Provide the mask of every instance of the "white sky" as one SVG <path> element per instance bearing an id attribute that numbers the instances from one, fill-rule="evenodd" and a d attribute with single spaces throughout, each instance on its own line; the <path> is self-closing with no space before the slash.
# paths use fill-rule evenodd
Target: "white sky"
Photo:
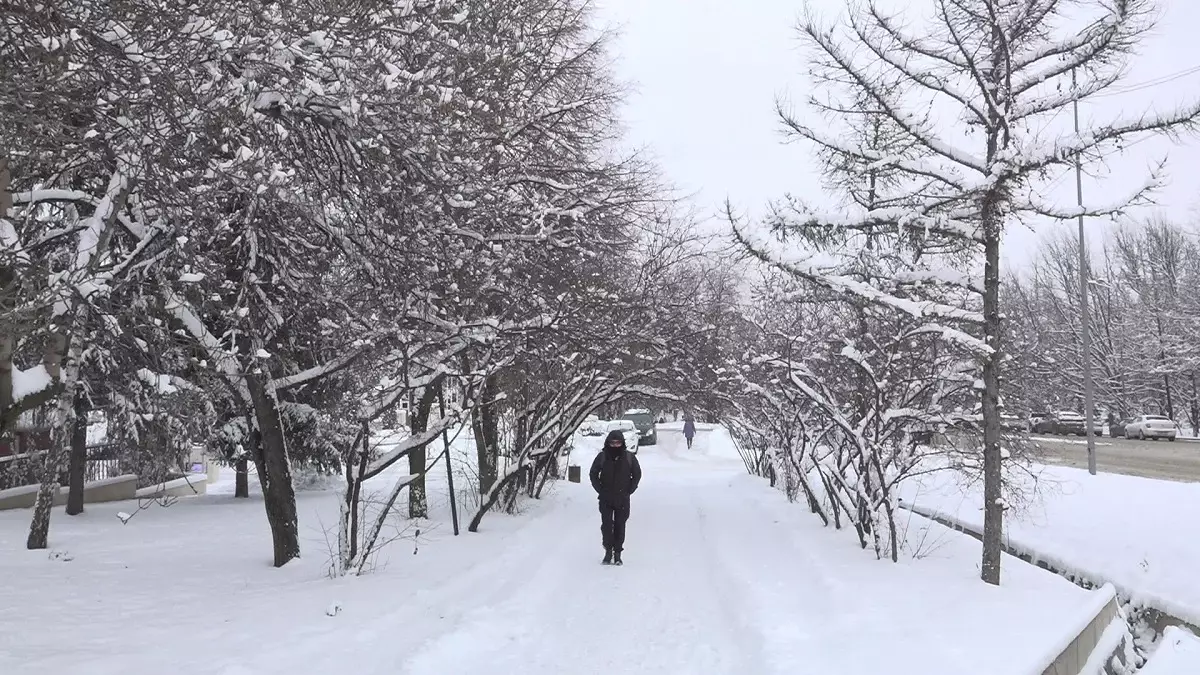
<path id="1" fill-rule="evenodd" d="M 672 183 L 686 193 L 695 193 L 695 203 L 702 213 L 715 217 L 727 196 L 741 212 L 758 213 L 764 204 L 789 192 L 809 198 L 822 192 L 816 165 L 804 144 L 785 145 L 773 108 L 777 95 L 802 104 L 806 87 L 806 63 L 793 27 L 805 4 L 800 0 L 596 0 L 599 22 L 620 32 L 613 45 L 618 77 L 634 87 L 623 113 L 631 145 L 647 148 Z M 1091 116 L 1101 120 L 1163 108 L 1200 95 L 1200 0 L 1160 0 L 1162 19 L 1133 62 L 1125 88 L 1191 69 L 1195 72 L 1135 92 L 1113 95 L 1080 106 L 1085 129 Z M 1084 197 L 1144 183 L 1149 165 L 1166 156 L 1170 183 L 1157 195 L 1158 209 L 1174 219 L 1200 221 L 1200 139 L 1192 137 L 1176 143 L 1167 139 L 1148 139 L 1109 159 L 1107 167 L 1087 167 L 1086 171 L 1110 173 L 1103 184 L 1084 175 Z M 1049 222 L 1033 231 L 1018 226 L 1007 233 L 1004 254 L 1009 263 L 1022 266 L 1031 260 L 1038 240 L 1056 228 L 1075 228 L 1075 224 Z M 1054 185 L 1053 198 L 1066 206 L 1075 204 L 1073 174 Z M 1101 239 L 1112 223 L 1088 222 L 1089 244 Z M 842 0 L 812 0 L 823 16 L 844 6 Z M 1070 117 L 1065 113 L 1057 123 L 1070 124 Z"/>

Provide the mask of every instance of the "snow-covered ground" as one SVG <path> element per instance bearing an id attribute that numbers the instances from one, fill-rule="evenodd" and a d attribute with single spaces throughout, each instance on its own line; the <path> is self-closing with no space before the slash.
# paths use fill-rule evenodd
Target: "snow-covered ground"
<path id="1" fill-rule="evenodd" d="M 1037 489 L 1026 503 L 1014 503 L 1004 528 L 1009 542 L 1032 552 L 1061 569 L 1078 572 L 1091 580 L 1113 583 L 1137 604 L 1144 603 L 1200 625 L 1200 536 L 1195 535 L 1195 522 L 1200 512 L 1200 484 L 1164 481 L 1106 473 L 1090 476 L 1086 471 L 1054 466 L 1038 466 L 1034 474 L 1021 480 L 1024 490 Z M 951 473 L 941 473 L 910 480 L 902 491 L 902 498 L 918 506 L 931 509 L 972 526 L 982 527 L 982 498 L 979 484 L 964 488 Z"/>
<path id="2" fill-rule="evenodd" d="M 1165 632 L 1156 650 L 1145 666 L 1139 671 L 1139 675 L 1195 675 L 1200 672 L 1200 638 L 1185 630 L 1169 626 Z"/>
<path id="3" fill-rule="evenodd" d="M 858 548 L 852 533 L 821 528 L 817 519 L 760 480 L 747 476 L 723 429 L 703 430 L 690 452 L 679 435 L 663 427 L 659 446 L 641 448 L 644 482 L 633 500 L 624 568 L 600 566 L 599 520 L 590 486 L 563 482 L 519 516 L 489 515 L 478 534 L 451 535 L 444 493 L 431 478 L 432 519 L 386 550 L 380 569 L 365 577 L 333 580 L 324 577 L 336 511 L 335 492 L 306 490 L 298 495 L 305 557 L 278 570 L 270 567 L 269 538 L 260 500 L 232 499 L 228 472 L 210 494 L 139 512 L 124 526 L 115 513 L 133 510 L 128 503 L 89 505 L 86 514 L 72 519 L 56 509 L 49 552 L 23 551 L 28 512 L 0 512 L 0 673 L 112 675 L 170 670 L 213 675 L 459 673 L 837 673 L 841 675 L 1038 675 L 1065 640 L 1089 619 L 1096 597 L 1052 574 L 1008 558 L 1003 587 L 988 587 L 978 580 L 978 542 L 914 517 L 906 524 L 908 549 L 920 555 L 891 565 Z M 586 466 L 595 447 L 581 447 L 572 461 Z"/>

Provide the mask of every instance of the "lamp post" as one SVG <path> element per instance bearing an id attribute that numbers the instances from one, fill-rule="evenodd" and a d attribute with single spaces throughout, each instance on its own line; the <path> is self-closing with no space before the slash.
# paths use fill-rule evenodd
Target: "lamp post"
<path id="1" fill-rule="evenodd" d="M 1088 470 L 1091 475 L 1097 474 L 1095 441 L 1093 433 L 1094 427 L 1094 388 L 1091 369 L 1091 346 L 1089 304 L 1089 263 L 1086 244 L 1084 224 L 1082 182 L 1081 153 L 1076 153 L 1075 160 L 1077 203 L 1079 208 L 1078 221 L 1079 254 L 1080 314 L 1081 333 L 1082 371 L 1084 383 L 1084 399 L 1085 431 L 1087 447 Z M 1075 134 L 1079 135 L 1080 129 L 1078 97 L 1072 100 Z M 1076 90 L 1076 73 L 1072 68 L 1072 89 Z"/>

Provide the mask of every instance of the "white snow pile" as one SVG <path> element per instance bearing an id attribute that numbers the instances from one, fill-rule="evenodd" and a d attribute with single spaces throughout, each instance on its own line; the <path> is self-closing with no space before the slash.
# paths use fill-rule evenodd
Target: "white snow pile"
<path id="1" fill-rule="evenodd" d="M 860 549 L 851 531 L 820 527 L 819 520 L 762 481 L 747 475 L 723 428 L 704 427 L 689 451 L 678 431 L 660 425 L 659 444 L 639 451 L 644 478 L 633 500 L 623 568 L 602 567 L 596 498 L 588 484 L 557 483 L 542 500 L 525 503 L 519 516 L 488 515 L 479 534 L 452 536 L 445 473 L 429 475 L 430 517 L 416 526 L 398 518 L 397 535 L 369 576 L 331 580 L 325 577 L 338 509 L 336 490 L 297 494 L 303 557 L 278 570 L 270 567 L 270 536 L 257 492 L 244 501 L 231 497 L 230 471 L 205 495 L 182 499 L 167 509 L 152 505 L 124 524 L 115 516 L 136 510 L 135 503 L 90 504 L 78 518 L 55 511 L 50 545 L 75 557 L 69 565 L 49 561 L 44 551 L 24 551 L 28 510 L 0 511 L 0 566 L 6 577 L 0 622 L 0 641 L 0 673 L 119 675 L 154 672 L 180 660 L 183 644 L 187 673 L 256 675 L 510 673 L 835 673 L 847 675 L 1022 675 L 1040 673 L 1091 617 L 1102 597 L 1037 568 L 1006 557 L 1003 586 L 991 587 L 978 580 L 979 542 L 915 516 L 903 522 L 906 556 L 896 565 Z M 470 443 L 462 439 L 454 456 L 456 491 L 472 477 Z M 572 463 L 589 463 L 593 448 L 587 447 Z M 469 518 L 474 505 L 460 501 L 460 512 Z M 385 474 L 377 480 L 381 489 L 397 478 Z"/>
<path id="2" fill-rule="evenodd" d="M 53 382 L 52 378 L 44 366 L 40 364 L 28 370 L 22 370 L 14 368 L 12 375 L 12 397 L 14 402 L 20 401 L 49 387 Z"/>
<path id="3" fill-rule="evenodd" d="M 1150 657 L 1146 665 L 1139 671 L 1139 675 L 1195 675 L 1200 672 L 1200 638 L 1185 629 L 1168 626 L 1154 653 Z"/>
<path id="4" fill-rule="evenodd" d="M 1004 525 L 1009 543 L 1032 553 L 1061 570 L 1075 573 L 1096 583 L 1111 582 L 1136 605 L 1152 606 L 1194 624 L 1200 624 L 1200 585 L 1195 577 L 1200 567 L 1200 536 L 1195 536 L 1189 514 L 1200 514 L 1200 484 L 1166 481 L 1104 473 L 1091 477 L 1086 471 L 1056 466 L 1038 466 L 1033 474 L 1022 479 L 1021 489 L 1037 491 L 1029 503 L 1014 505 Z M 983 523 L 981 484 L 963 486 L 953 473 L 943 472 L 910 480 L 903 486 L 901 499 L 979 529 Z"/>

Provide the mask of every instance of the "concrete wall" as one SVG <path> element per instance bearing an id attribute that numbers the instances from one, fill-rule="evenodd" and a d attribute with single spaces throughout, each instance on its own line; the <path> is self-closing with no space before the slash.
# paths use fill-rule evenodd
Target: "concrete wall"
<path id="1" fill-rule="evenodd" d="M 137 479 L 136 475 L 129 474 L 85 484 L 84 491 L 84 504 L 91 503 L 130 500 L 135 498 Z M 0 510 L 32 507 L 36 501 L 36 496 L 39 489 L 39 485 L 29 485 L 0 491 Z M 61 487 L 55 495 L 54 505 L 62 505 L 66 503 L 69 488 Z"/>
<path id="2" fill-rule="evenodd" d="M 1124 640 L 1128 638 L 1128 627 L 1124 625 L 1115 591 L 1111 585 L 1106 585 L 1096 593 L 1104 593 L 1108 599 L 1095 614 L 1082 630 L 1044 671 L 1042 675 L 1079 675 L 1085 671 L 1085 666 L 1099 658 L 1108 664 L 1114 655 L 1124 664 Z M 1118 622 L 1118 628 L 1125 630 L 1126 636 L 1114 645 L 1108 644 L 1101 638 L 1114 622 Z"/>
<path id="3" fill-rule="evenodd" d="M 1066 644 L 1063 650 L 1044 670 L 1043 675 L 1079 675 L 1084 666 L 1094 654 L 1100 651 L 1108 652 L 1097 656 L 1103 659 L 1108 673 L 1108 665 L 1115 655 L 1123 663 L 1129 632 L 1125 631 L 1125 638 L 1114 644 L 1105 644 L 1101 638 L 1114 619 L 1126 620 L 1121 612 L 1116 590 L 1112 584 L 1106 584 L 1096 590 L 1098 605 L 1088 609 L 1090 618 L 1079 633 Z M 900 507 L 982 541 L 982 533 L 958 520 L 905 502 L 901 500 Z M 1002 546 L 1005 553 L 1055 573 L 1062 574 L 1044 561 L 1036 559 L 1030 552 L 1018 549 L 1005 542 Z"/>

